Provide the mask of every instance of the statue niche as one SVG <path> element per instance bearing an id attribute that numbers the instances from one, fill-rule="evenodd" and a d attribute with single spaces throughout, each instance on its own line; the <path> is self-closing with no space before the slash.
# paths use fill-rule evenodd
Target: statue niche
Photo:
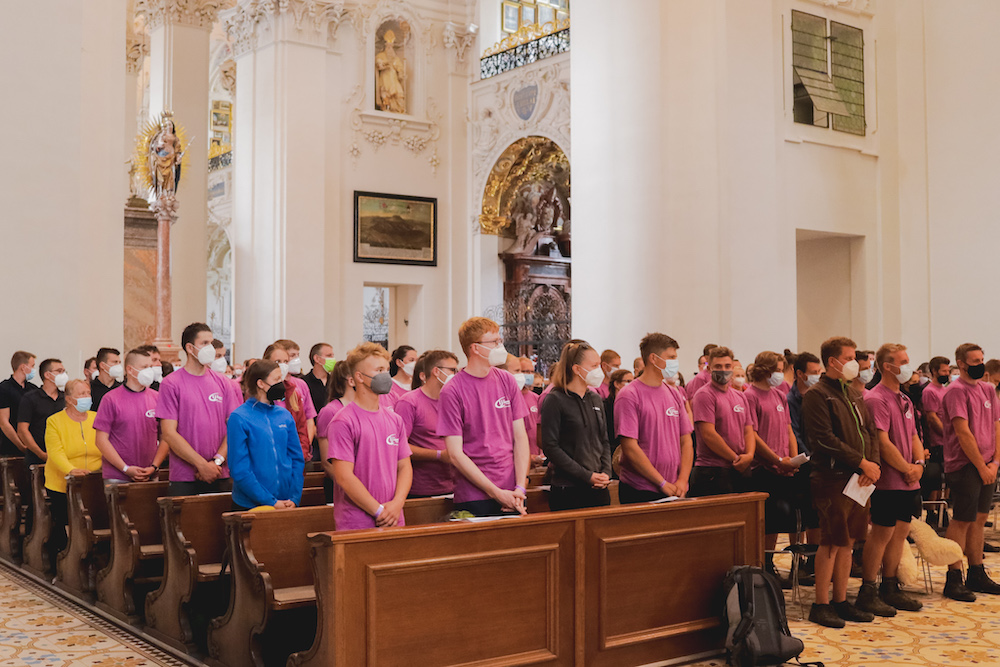
<path id="1" fill-rule="evenodd" d="M 375 79 L 375 102 L 377 110 L 401 114 L 407 113 L 408 65 L 405 53 L 410 34 L 407 22 L 394 20 L 383 23 L 376 32 Z"/>

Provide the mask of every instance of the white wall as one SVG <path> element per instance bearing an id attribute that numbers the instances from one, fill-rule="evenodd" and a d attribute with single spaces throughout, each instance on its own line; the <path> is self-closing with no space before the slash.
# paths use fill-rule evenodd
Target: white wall
<path id="1" fill-rule="evenodd" d="M 4 248 L 0 276 L 5 287 L 0 302 L 5 324 L 0 329 L 0 371 L 5 377 L 10 354 L 22 348 L 43 357 L 60 356 L 72 377 L 82 377 L 82 362 L 103 345 L 121 346 L 123 334 L 123 166 L 125 0 L 54 0 L 50 2 L 6 3 L 0 30 L 0 86 L 6 102 L 0 106 L 0 126 L 7 128 L 0 168 L 0 248 Z"/>

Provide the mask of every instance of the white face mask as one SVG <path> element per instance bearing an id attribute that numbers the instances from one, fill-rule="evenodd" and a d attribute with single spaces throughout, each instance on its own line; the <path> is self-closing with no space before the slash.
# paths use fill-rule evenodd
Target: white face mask
<path id="1" fill-rule="evenodd" d="M 523 373 L 524 379 L 525 379 L 524 386 L 529 388 L 534 386 L 535 380 L 534 374 L 530 373 Z"/>
<path id="2" fill-rule="evenodd" d="M 844 364 L 843 363 L 841 372 L 845 381 L 852 382 L 859 374 L 859 362 L 855 358 Z"/>
<path id="3" fill-rule="evenodd" d="M 68 383 L 69 379 L 68 374 L 64 372 L 56 375 L 53 379 L 53 382 L 59 391 L 63 391 Z"/>
<path id="4" fill-rule="evenodd" d="M 112 379 L 116 381 L 120 381 L 124 379 L 125 373 L 124 366 L 120 363 L 112 366 L 108 369 L 108 373 Z"/>
<path id="5" fill-rule="evenodd" d="M 860 370 L 858 376 L 862 381 L 863 383 L 868 384 L 874 377 L 874 372 L 870 368 L 868 369 Z"/>
<path id="6" fill-rule="evenodd" d="M 302 368 L 302 362 L 300 357 L 296 357 L 288 362 L 288 372 L 294 375 L 300 373 Z"/>
<path id="7" fill-rule="evenodd" d="M 220 357 L 212 361 L 211 366 L 212 370 L 218 373 L 224 373 L 226 370 L 228 365 L 225 357 Z"/>
<path id="8" fill-rule="evenodd" d="M 615 372 L 621 368 L 618 366 L 610 366 L 610 370 L 607 372 L 606 376 L 609 378 Z"/>
<path id="9" fill-rule="evenodd" d="M 97 379 L 99 376 L 99 370 L 95 370 L 91 372 L 90 376 L 92 381 Z"/>
<path id="10" fill-rule="evenodd" d="M 921 376 L 919 380 L 919 383 L 921 386 L 927 384 L 929 381 L 931 379 L 925 376 Z"/>
<path id="11" fill-rule="evenodd" d="M 597 387 L 601 385 L 604 379 L 603 369 L 599 365 L 585 375 L 579 375 L 589 387 Z"/>
<path id="12" fill-rule="evenodd" d="M 819 382 L 821 375 L 819 374 L 812 375 L 807 375 L 806 378 L 805 383 L 807 387 L 811 387 L 815 385 Z"/>
<path id="13" fill-rule="evenodd" d="M 451 381 L 454 375 L 444 371 L 436 370 L 437 377 L 442 386 L 446 385 L 450 381 Z"/>
<path id="14" fill-rule="evenodd" d="M 955 382 L 959 381 L 960 377 L 960 374 L 956 373 L 955 374 L 951 374 L 950 377 L 951 382 Z"/>
<path id="15" fill-rule="evenodd" d="M 415 369 L 415 362 L 409 362 L 402 366 L 401 370 L 408 376 L 412 377 L 414 373 Z"/>
<path id="16" fill-rule="evenodd" d="M 163 369 L 161 365 L 156 365 L 152 367 L 154 371 L 154 382 L 162 382 L 163 378 Z"/>
<path id="17" fill-rule="evenodd" d="M 744 383 L 745 385 L 746 378 L 742 376 L 734 376 L 732 379 L 732 383 L 734 387 L 738 389 L 743 387 Z"/>
<path id="18" fill-rule="evenodd" d="M 515 373 L 513 375 L 517 384 L 519 390 L 523 389 L 526 383 L 525 375 L 522 373 Z"/>
<path id="19" fill-rule="evenodd" d="M 489 350 L 485 357 L 491 366 L 500 366 L 506 363 L 508 355 L 507 351 L 503 345 L 498 345 L 497 347 L 490 349 L 481 344 L 476 343 L 480 348 Z"/>
<path id="20" fill-rule="evenodd" d="M 784 381 L 784 377 L 783 373 L 779 372 L 773 372 L 768 379 L 768 385 L 772 387 L 777 387 L 781 385 Z"/>
<path id="21" fill-rule="evenodd" d="M 197 350 L 196 359 L 203 365 L 209 365 L 215 360 L 215 348 L 210 342 Z"/>
<path id="22" fill-rule="evenodd" d="M 155 380 L 156 375 L 154 366 L 138 371 L 136 378 L 140 385 L 147 388 L 151 386 Z"/>
<path id="23" fill-rule="evenodd" d="M 655 355 L 665 363 L 663 367 L 656 366 L 661 373 L 661 375 L 664 380 L 668 380 L 675 377 L 679 371 L 679 361 L 675 359 L 666 359 Z"/>
<path id="24" fill-rule="evenodd" d="M 913 372 L 909 364 L 905 364 L 907 365 L 900 366 L 900 372 L 895 375 L 897 381 L 901 384 L 907 382 L 911 379 Z"/>
<path id="25" fill-rule="evenodd" d="M 286 378 L 288 374 L 289 370 L 289 364 L 281 362 L 280 361 L 278 365 L 281 372 L 281 381 L 283 382 Z"/>

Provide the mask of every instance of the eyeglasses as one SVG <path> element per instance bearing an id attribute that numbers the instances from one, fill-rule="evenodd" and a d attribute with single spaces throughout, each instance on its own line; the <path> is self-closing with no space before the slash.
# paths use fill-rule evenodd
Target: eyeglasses
<path id="1" fill-rule="evenodd" d="M 436 366 L 437 369 L 445 371 L 453 375 L 457 374 L 458 370 L 457 367 L 448 367 Z"/>
<path id="2" fill-rule="evenodd" d="M 493 349 L 503 345 L 503 340 L 504 339 L 500 338 L 494 341 L 478 341 L 477 344 Z"/>

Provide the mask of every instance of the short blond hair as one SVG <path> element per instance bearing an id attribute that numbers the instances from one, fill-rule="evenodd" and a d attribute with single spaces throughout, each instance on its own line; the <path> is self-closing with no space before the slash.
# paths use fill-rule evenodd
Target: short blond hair
<path id="1" fill-rule="evenodd" d="M 897 343 L 885 343 L 876 351 L 876 364 L 879 370 L 882 370 L 884 362 L 886 361 L 889 356 L 901 351 L 907 350 L 907 346 Z"/>
<path id="2" fill-rule="evenodd" d="M 88 382 L 82 379 L 70 379 L 67 383 L 64 389 L 65 396 L 69 396 L 73 395 L 75 388 L 80 385 L 84 385 L 89 386 Z"/>
<path id="3" fill-rule="evenodd" d="M 471 345 L 477 343 L 482 336 L 487 333 L 500 332 L 500 327 L 496 322 L 488 318 L 482 317 L 472 317 L 464 322 L 460 327 L 459 332 L 459 340 L 464 354 L 468 357 L 470 357 Z"/>
<path id="4" fill-rule="evenodd" d="M 344 363 L 346 363 L 352 376 L 356 372 L 358 363 L 359 364 L 366 359 L 374 356 L 382 358 L 389 363 L 391 356 L 387 350 L 378 344 L 370 342 L 366 342 L 358 345 L 348 353 Z"/>

